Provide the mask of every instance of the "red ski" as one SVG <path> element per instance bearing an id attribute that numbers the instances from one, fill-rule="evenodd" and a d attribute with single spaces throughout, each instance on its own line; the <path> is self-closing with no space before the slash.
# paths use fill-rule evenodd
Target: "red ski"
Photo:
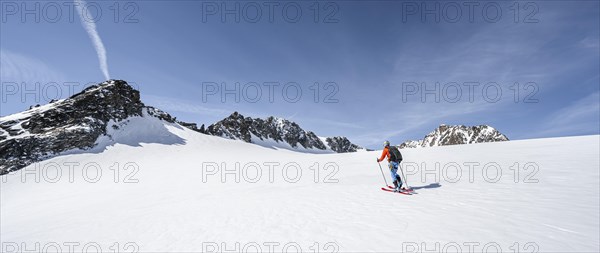
<path id="1" fill-rule="evenodd" d="M 408 192 L 412 193 L 415 191 L 411 188 L 407 188 L 409 189 L 403 189 L 404 192 Z M 396 188 L 392 186 L 388 186 L 388 188 L 392 189 L 392 190 Z"/>
<path id="2" fill-rule="evenodd" d="M 381 190 L 389 192 L 398 193 L 406 195 L 413 195 L 409 192 L 403 191 L 399 191 L 397 192 L 391 189 L 390 189 L 383 187 L 382 186 Z"/>

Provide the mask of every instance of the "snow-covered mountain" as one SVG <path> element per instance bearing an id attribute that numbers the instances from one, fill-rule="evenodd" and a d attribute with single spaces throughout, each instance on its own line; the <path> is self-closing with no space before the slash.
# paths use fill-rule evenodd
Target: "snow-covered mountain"
<path id="1" fill-rule="evenodd" d="M 380 191 L 385 182 L 374 160 L 382 151 L 342 153 L 320 155 L 276 149 L 201 133 L 194 125 L 181 122 L 161 111 L 143 104 L 139 99 L 139 93 L 121 81 L 109 81 L 87 89 L 67 99 L 1 118 L 0 164 L 5 174 L 0 177 L 0 244 L 3 252 L 48 251 L 86 251 L 92 247 L 99 252 L 125 251 L 130 252 L 308 252 L 402 252 L 449 251 L 478 252 L 492 251 L 579 252 L 596 252 L 600 250 L 599 135 L 589 136 L 447 146 L 437 148 L 404 150 L 402 167 L 409 183 L 417 194 L 409 196 Z M 303 132 L 291 123 L 273 118 L 269 121 L 275 131 Z M 330 138 L 330 142 L 345 148 L 350 144 L 343 138 Z M 297 145 L 315 140 L 312 133 L 309 141 L 298 138 Z"/>
<path id="2" fill-rule="evenodd" d="M 124 81 L 111 80 L 101 84 L 92 86 L 64 100 L 54 101 L 48 105 L 34 107 L 24 112 L 15 114 L 0 118 L 0 175 L 16 170 L 54 154 L 74 149 L 88 149 L 94 146 L 99 136 L 105 134 L 109 121 L 119 122 L 133 116 L 141 116 L 145 106 L 140 100 L 139 92 L 133 89 Z"/>
<path id="3" fill-rule="evenodd" d="M 103 136 L 111 137 L 107 130 L 117 129 L 134 117 L 151 117 L 199 132 L 260 144 L 264 146 L 286 148 L 298 151 L 313 152 L 353 152 L 362 149 L 344 137 L 319 138 L 312 132 L 303 130 L 295 123 L 287 120 L 271 117 L 265 120 L 246 118 L 236 112 L 229 117 L 209 127 L 207 131 L 197 128 L 196 124 L 178 121 L 169 114 L 151 106 L 147 106 L 141 101 L 139 92 L 122 80 L 110 80 L 99 84 L 91 86 L 67 99 L 55 101 L 46 105 L 33 107 L 26 111 L 0 118 L 0 175 L 20 169 L 30 164 L 67 151 L 91 149 L 98 146 L 98 139 Z"/>
<path id="4" fill-rule="evenodd" d="M 66 99 L 55 101 L 43 106 L 35 106 L 26 111 L 0 118 L 0 175 L 20 169 L 30 164 L 64 152 L 78 150 L 89 150 L 98 146 L 101 139 L 106 138 L 113 141 L 122 141 L 132 139 L 123 135 L 117 140 L 108 132 L 118 129 L 132 120 L 142 117 L 152 118 L 192 129 L 198 131 L 195 124 L 178 121 L 169 114 L 151 106 L 147 106 L 141 101 L 139 92 L 122 80 L 111 80 L 92 86 Z M 141 129 L 149 129 L 153 127 L 150 122 L 147 126 L 141 125 Z"/>
<path id="5" fill-rule="evenodd" d="M 543 252 L 598 252 L 600 243 L 599 178 L 599 135 L 589 136 L 448 146 L 436 148 L 403 150 L 403 164 L 408 181 L 417 194 L 409 196 L 380 191 L 385 182 L 374 159 L 382 151 L 319 155 L 272 149 L 244 142 L 203 134 L 156 117 L 134 116 L 118 123 L 118 129 L 109 127 L 94 148 L 59 155 L 0 177 L 0 237 L 6 252 L 45 251 L 58 245 L 64 250 L 71 244 L 70 252 L 83 252 L 92 247 L 98 252 L 198 252 Z"/>
<path id="6" fill-rule="evenodd" d="M 428 134 L 421 140 L 414 141 L 416 140 L 407 141 L 399 145 L 400 148 L 415 148 L 452 145 L 467 144 L 493 142 L 506 141 L 510 140 L 506 136 L 491 126 L 485 125 L 474 126 L 454 125 L 453 126 L 443 124 Z"/>
<path id="7" fill-rule="evenodd" d="M 319 153 L 324 152 L 335 152 L 339 153 L 354 152 L 363 149 L 357 145 L 350 142 L 347 138 L 342 136 L 321 138 L 311 131 L 306 131 L 300 127 L 297 123 L 284 119 L 270 116 L 265 119 L 246 117 L 237 112 L 235 112 L 226 118 L 207 127 L 205 133 L 208 134 L 247 142 L 269 147 L 284 148 L 288 149 Z"/>

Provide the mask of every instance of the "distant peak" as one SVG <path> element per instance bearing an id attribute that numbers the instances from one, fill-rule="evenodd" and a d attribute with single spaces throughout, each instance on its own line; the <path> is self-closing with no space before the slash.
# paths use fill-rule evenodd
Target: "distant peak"
<path id="1" fill-rule="evenodd" d="M 442 124 L 433 131 L 426 135 L 423 139 L 415 141 L 415 140 L 406 141 L 399 146 L 402 148 L 408 148 L 427 147 L 466 144 L 481 143 L 489 142 L 506 141 L 510 140 L 506 136 L 498 131 L 494 128 L 488 125 L 467 126 L 463 125 L 450 125 Z"/>
<path id="2" fill-rule="evenodd" d="M 269 116 L 265 118 L 257 118 L 245 117 L 237 112 L 233 112 L 230 116 L 207 127 L 205 133 L 211 135 L 232 139 L 241 140 L 251 143 L 272 141 L 281 144 L 285 143 L 294 149 L 319 150 L 332 152 L 353 152 L 362 148 L 352 143 L 345 137 L 339 137 L 327 138 L 322 140 L 313 132 L 302 129 L 297 123 L 281 117 Z"/>

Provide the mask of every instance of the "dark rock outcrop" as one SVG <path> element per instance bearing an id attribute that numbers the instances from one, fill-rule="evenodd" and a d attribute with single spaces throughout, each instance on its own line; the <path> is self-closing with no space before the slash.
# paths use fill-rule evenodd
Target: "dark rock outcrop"
<path id="1" fill-rule="evenodd" d="M 341 136 L 336 136 L 338 137 L 330 137 L 326 138 L 327 145 L 334 151 L 338 153 L 340 153 L 355 152 L 362 148 L 352 143 L 345 137 Z"/>
<path id="2" fill-rule="evenodd" d="M 110 80 L 99 84 L 91 86 L 71 97 L 42 106 L 36 106 L 24 112 L 7 116 L 0 119 L 0 175 L 23 168 L 28 165 L 65 151 L 76 149 L 86 150 L 94 147 L 99 136 L 106 134 L 107 126 L 110 121 L 119 122 L 133 116 L 142 116 L 143 109 L 150 115 L 172 123 L 177 120 L 168 114 L 152 107 L 145 106 L 140 100 L 140 93 L 122 80 Z"/>
<path id="3" fill-rule="evenodd" d="M 294 148 L 301 147 L 308 149 L 316 149 L 323 150 L 330 149 L 335 152 L 341 153 L 348 152 L 355 152 L 362 147 L 352 144 L 346 137 L 335 137 L 326 139 L 327 145 L 313 132 L 303 130 L 297 123 L 284 119 L 273 117 L 272 116 L 265 119 L 246 117 L 236 112 L 218 122 L 207 127 L 205 133 L 211 135 L 232 139 L 242 140 L 251 144 L 254 137 L 260 140 L 266 140 L 270 139 L 279 142 L 285 142 Z"/>
<path id="4" fill-rule="evenodd" d="M 119 121 L 131 116 L 140 116 L 144 106 L 140 99 L 140 94 L 125 82 L 117 80 L 111 80 L 97 85 L 91 86 L 67 99 L 42 106 L 33 107 L 29 110 L 22 113 L 6 117 L 0 122 L 0 126 L 4 131 L 0 133 L 0 174 L 5 174 L 11 171 L 17 170 L 50 155 L 73 149 L 87 149 L 92 147 L 99 136 L 106 133 L 107 122 L 111 120 Z"/>

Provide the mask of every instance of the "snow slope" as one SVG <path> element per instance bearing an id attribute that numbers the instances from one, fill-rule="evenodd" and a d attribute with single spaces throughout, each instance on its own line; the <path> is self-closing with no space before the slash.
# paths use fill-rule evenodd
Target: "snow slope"
<path id="1" fill-rule="evenodd" d="M 20 171 L 2 177 L 0 188 L 0 236 L 2 251 L 50 248 L 57 245 L 65 249 L 69 242 L 79 242 L 74 248 L 78 252 L 91 245 L 104 251 L 143 252 L 232 250 L 253 252 L 257 250 L 320 252 L 387 252 L 437 250 L 454 252 L 457 246 L 466 253 L 470 244 L 476 252 L 498 248 L 505 252 L 580 252 L 599 252 L 599 246 L 599 152 L 600 135 L 478 144 L 403 150 L 405 169 L 410 171 L 408 181 L 419 194 L 408 196 L 381 191 L 382 175 L 374 161 L 381 151 L 337 154 L 310 154 L 267 148 L 247 143 L 201 134 L 175 124 L 166 124 L 153 117 L 137 117 L 110 131 L 111 138 L 103 138 L 96 149 L 84 152 L 75 151 L 30 166 Z M 423 169 L 434 170 L 436 163 L 442 168 L 437 179 L 431 174 L 422 179 Z M 493 184 L 494 166 L 482 167 L 494 163 L 501 167 L 502 177 Z M 519 162 L 517 178 L 509 167 Z M 240 166 L 239 183 L 235 182 L 236 163 Z M 464 163 L 480 163 L 471 172 Z M 96 168 L 100 168 L 102 176 L 96 177 Z M 457 166 L 463 175 L 457 180 Z M 302 175 L 295 178 L 298 166 Z M 59 170 L 63 177 L 55 177 Z M 229 174 L 221 175 L 226 168 Z"/>
<path id="2" fill-rule="evenodd" d="M 278 141 L 271 139 L 261 139 L 253 134 L 251 134 L 251 143 L 267 148 L 270 148 L 280 150 L 284 150 L 282 149 L 293 151 L 309 153 L 318 154 L 333 153 L 335 152 L 328 147 L 326 149 L 322 150 L 315 148 L 305 148 L 301 146 L 293 147 L 288 143 L 284 141 Z"/>

